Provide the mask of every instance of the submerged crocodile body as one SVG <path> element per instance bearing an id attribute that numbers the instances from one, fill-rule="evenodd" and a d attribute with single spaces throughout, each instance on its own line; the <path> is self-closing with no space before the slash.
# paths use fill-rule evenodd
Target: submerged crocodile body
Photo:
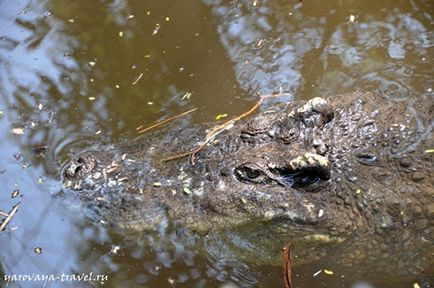
<path id="1" fill-rule="evenodd" d="M 351 93 L 327 99 L 320 98 L 277 105 L 246 119 L 235 122 L 219 134 L 195 155 L 195 165 L 191 164 L 186 158 L 164 162 L 165 158 L 196 148 L 206 137 L 208 125 L 200 125 L 178 131 L 155 132 L 133 140 L 114 144 L 98 144 L 73 157 L 61 172 L 66 191 L 76 190 L 82 199 L 89 202 L 106 218 L 122 226 L 143 229 L 151 228 L 167 219 L 195 230 L 205 231 L 213 227 L 260 227 L 260 231 L 272 231 L 286 239 L 300 236 L 321 239 L 339 238 L 352 232 L 374 234 L 386 230 L 400 231 L 402 227 L 414 227 L 431 235 L 434 215 L 434 170 L 433 153 L 434 143 L 431 132 L 433 126 L 434 104 L 431 98 L 400 101 L 393 101 L 368 93 Z"/>

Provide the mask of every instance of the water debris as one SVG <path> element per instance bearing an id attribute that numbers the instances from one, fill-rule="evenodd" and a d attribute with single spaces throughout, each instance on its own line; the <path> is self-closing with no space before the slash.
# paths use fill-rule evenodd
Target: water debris
<path id="1" fill-rule="evenodd" d="M 148 105 L 151 105 L 155 104 L 151 101 L 147 102 Z"/>
<path id="2" fill-rule="evenodd" d="M 151 57 L 151 55 L 149 54 L 147 54 L 143 57 L 146 59 Z"/>
<path id="3" fill-rule="evenodd" d="M 123 37 L 124 33 L 125 32 L 121 31 L 118 33 L 119 37 Z"/>
<path id="4" fill-rule="evenodd" d="M 0 119 L 2 117 L 4 113 L 3 110 L 0 110 Z"/>
<path id="5" fill-rule="evenodd" d="M 424 153 L 434 153 L 434 149 L 428 149 L 424 151 L 426 152 Z"/>
<path id="6" fill-rule="evenodd" d="M 417 282 L 413 284 L 413 288 L 420 288 L 420 286 Z"/>
<path id="7" fill-rule="evenodd" d="M 191 92 L 187 92 L 182 96 L 181 100 L 183 100 L 190 99 L 190 98 L 192 94 Z"/>
<path id="8" fill-rule="evenodd" d="M 217 120 L 219 120 L 228 116 L 228 114 L 219 114 L 214 118 Z"/>
<path id="9" fill-rule="evenodd" d="M 223 131 L 228 129 L 233 126 L 234 123 L 239 120 L 246 117 L 254 112 L 262 103 L 265 99 L 272 98 L 276 98 L 278 97 L 292 95 L 291 93 L 284 93 L 281 88 L 278 93 L 276 93 L 265 95 L 260 95 L 259 99 L 253 107 L 249 110 L 236 117 L 233 118 L 215 127 L 207 134 L 204 141 L 197 147 L 190 151 L 171 156 L 162 161 L 170 161 L 188 156 L 190 156 L 190 162 L 193 166 L 195 163 L 195 155 L 212 140 L 219 134 Z"/>
<path id="10" fill-rule="evenodd" d="M 354 17 L 356 16 L 351 14 L 348 19 L 349 22 L 352 23 L 354 22 L 356 17 Z"/>
<path id="11" fill-rule="evenodd" d="M 287 288 L 291 288 L 292 286 L 292 279 L 291 273 L 292 275 L 291 254 L 291 247 L 289 242 L 285 245 L 284 250 L 284 258 L 283 273 L 283 277 L 284 287 Z"/>
<path id="12" fill-rule="evenodd" d="M 89 66 L 91 66 L 92 67 L 96 65 L 96 61 L 90 61 L 88 62 Z"/>
<path id="13" fill-rule="evenodd" d="M 96 100 L 96 98 L 91 96 L 92 97 L 88 97 L 89 102 L 90 101 L 92 101 Z"/>
<path id="14" fill-rule="evenodd" d="M 42 177 L 38 177 L 37 182 L 38 184 L 42 184 L 43 182 L 43 181 Z"/>
<path id="15" fill-rule="evenodd" d="M 99 130 L 95 132 L 95 135 L 97 135 L 101 133 L 103 131 Z"/>
<path id="16" fill-rule="evenodd" d="M 161 182 L 154 182 L 153 185 L 155 187 L 161 187 L 162 183 L 161 185 Z"/>
<path id="17" fill-rule="evenodd" d="M 313 274 L 313 277 L 317 277 L 322 271 L 323 270 L 319 270 Z"/>
<path id="18" fill-rule="evenodd" d="M 168 22 L 170 21 L 170 17 L 166 17 L 165 19 L 167 23 Z"/>
<path id="19" fill-rule="evenodd" d="M 324 214 L 324 210 L 322 209 L 320 209 L 318 213 L 318 217 L 321 218 Z"/>
<path id="20" fill-rule="evenodd" d="M 252 5 L 254 8 L 258 7 L 260 3 L 259 0 L 253 0 Z"/>
<path id="21" fill-rule="evenodd" d="M 139 135 L 141 133 L 143 133 L 157 127 L 165 124 L 177 118 L 181 117 L 198 109 L 199 108 L 196 108 L 189 110 L 180 114 L 168 118 L 150 126 L 142 129 L 138 131 Z"/>
<path id="22" fill-rule="evenodd" d="M 262 47 L 265 41 L 266 40 L 262 38 L 257 41 L 256 42 L 254 45 L 254 47 L 258 49 Z"/>
<path id="23" fill-rule="evenodd" d="M 132 15 L 128 15 L 127 19 L 133 19 L 135 16 L 131 14 Z"/>
<path id="24" fill-rule="evenodd" d="M 327 275 L 332 275 L 335 273 L 331 270 L 324 269 L 324 273 Z"/>
<path id="25" fill-rule="evenodd" d="M 121 88 L 120 87 L 120 85 L 116 84 L 115 87 L 117 89 Z"/>
<path id="26" fill-rule="evenodd" d="M 141 78 L 143 77 L 143 73 L 140 73 L 136 79 L 132 82 L 132 85 L 136 85 Z"/>
<path id="27" fill-rule="evenodd" d="M 158 23 L 156 23 L 155 28 L 154 28 L 152 36 L 155 36 L 159 31 L 161 27 L 162 26 Z"/>
<path id="28" fill-rule="evenodd" d="M 35 247 L 34 250 L 35 253 L 38 254 L 42 254 L 43 251 L 41 247 Z"/>
<path id="29" fill-rule="evenodd" d="M 20 195 L 20 193 L 19 189 L 16 189 L 12 192 L 11 197 L 11 198 L 15 198 Z"/>
<path id="30" fill-rule="evenodd" d="M 1 212 L 1 215 L 5 218 L 1 224 L 0 225 L 0 231 L 3 231 L 11 220 L 17 211 L 19 207 L 20 203 L 17 203 L 11 210 L 8 214 L 4 212 Z"/>
<path id="31" fill-rule="evenodd" d="M 14 128 L 13 127 L 12 132 L 17 135 L 21 135 L 24 134 L 24 128 L 22 127 L 17 127 L 19 128 Z"/>
<path id="32" fill-rule="evenodd" d="M 188 195 L 192 194 L 192 191 L 187 187 L 183 187 L 183 192 Z"/>
<path id="33" fill-rule="evenodd" d="M 115 254 L 113 255 L 117 255 L 120 250 L 120 246 L 118 245 L 113 245 L 110 251 L 110 253 Z"/>
<path id="34" fill-rule="evenodd" d="M 67 20 L 67 21 L 71 23 L 75 23 L 75 20 L 71 18 Z"/>

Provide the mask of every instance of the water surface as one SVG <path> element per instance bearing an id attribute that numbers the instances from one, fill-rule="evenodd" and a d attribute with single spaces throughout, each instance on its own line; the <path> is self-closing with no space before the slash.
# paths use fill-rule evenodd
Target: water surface
<path id="1" fill-rule="evenodd" d="M 6 231 L 0 234 L 0 270 L 7 274 L 54 274 L 89 273 L 109 275 L 104 287 L 233 287 L 281 287 L 281 263 L 248 262 L 233 255 L 227 243 L 215 235 L 206 237 L 177 229 L 161 229 L 153 233 L 138 232 L 122 233 L 100 223 L 93 223 L 81 207 L 65 203 L 59 195 L 58 169 L 63 162 L 81 148 L 101 139 L 135 138 L 137 128 L 193 108 L 200 109 L 173 124 L 175 128 L 213 120 L 220 114 L 237 115 L 246 111 L 257 101 L 259 95 L 283 90 L 287 96 L 274 100 L 280 102 L 357 91 L 369 91 L 397 99 L 433 94 L 433 5 L 431 1 L 322 1 L 318 0 L 292 1 L 223 1 L 219 0 L 149 1 L 50 1 L 2 0 L 0 7 L 0 210 L 8 211 L 19 202 L 21 207 Z M 419 269 L 416 262 L 414 273 L 401 279 L 365 275 L 361 278 L 338 264 L 323 260 L 299 266 L 294 260 L 294 283 L 296 287 L 388 287 L 395 285 L 412 288 L 415 282 L 422 287 L 433 271 Z M 21 281 L 8 287 L 41 287 L 40 282 Z M 52 282 L 45 287 L 76 287 L 77 283 Z M 99 281 L 78 284 L 87 287 L 103 286 Z M 232 243 L 247 246 L 234 236 Z M 324 274 L 324 269 L 333 269 L 334 275 Z M 42 254 L 35 253 L 35 248 L 42 248 Z M 19 197 L 10 197 L 18 189 Z M 268 101 L 261 108 L 274 104 Z"/>

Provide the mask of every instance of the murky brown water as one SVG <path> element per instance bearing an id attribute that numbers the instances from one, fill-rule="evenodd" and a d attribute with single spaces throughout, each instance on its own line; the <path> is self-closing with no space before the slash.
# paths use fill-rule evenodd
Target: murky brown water
<path id="1" fill-rule="evenodd" d="M 8 227 L 14 230 L 0 233 L 0 270 L 7 274 L 54 274 L 89 273 L 109 275 L 104 287 L 221 287 L 225 284 L 243 287 L 282 287 L 280 263 L 269 264 L 245 263 L 230 251 L 218 236 L 203 237 L 178 230 L 162 229 L 154 233 L 135 232 L 125 233 L 89 221 L 84 208 L 67 206 L 57 194 L 60 190 L 57 170 L 60 164 L 77 149 L 102 137 L 115 139 L 136 137 L 136 127 L 194 108 L 201 108 L 175 124 L 182 126 L 198 122 L 213 121 L 218 114 L 236 115 L 249 109 L 260 95 L 283 89 L 294 97 L 282 97 L 279 101 L 308 98 L 358 90 L 377 92 L 393 98 L 415 97 L 427 93 L 433 96 L 433 1 L 344 1 L 338 0 L 272 1 L 170 0 L 148 1 L 46 1 L 0 0 L 0 188 L 0 209 L 6 211 L 20 201 L 20 209 Z M 422 287 L 433 274 L 434 269 L 419 270 L 404 279 L 389 279 L 387 275 L 358 278 L 340 265 L 324 259 L 311 264 L 293 267 L 295 287 L 412 287 L 416 282 Z M 100 287 L 97 282 L 63 282 L 55 281 L 45 287 Z M 23 281 L 12 283 L 8 287 L 43 287 L 43 282 Z M 333 269 L 334 275 L 314 274 L 322 269 Z M 19 190 L 20 196 L 11 199 L 13 190 Z M 42 248 L 42 254 L 34 253 L 36 247 Z M 0 285 L 7 285 L 1 278 Z"/>

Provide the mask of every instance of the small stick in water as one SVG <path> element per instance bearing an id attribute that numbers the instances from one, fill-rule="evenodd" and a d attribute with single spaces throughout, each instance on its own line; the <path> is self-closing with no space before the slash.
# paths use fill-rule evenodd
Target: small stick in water
<path id="1" fill-rule="evenodd" d="M 161 121 L 148 127 L 144 128 L 137 132 L 140 133 L 138 134 L 143 133 L 152 129 L 163 125 L 173 120 L 183 116 L 194 111 L 198 109 L 199 108 L 195 108 L 190 110 L 189 110 L 180 114 L 174 116 Z"/>
<path id="2" fill-rule="evenodd" d="M 285 246 L 284 249 L 284 259 L 283 272 L 283 276 L 284 288 L 290 288 L 292 287 L 291 276 L 291 249 L 289 241 Z"/>
<path id="3" fill-rule="evenodd" d="M 3 231 L 6 227 L 7 225 L 10 221 L 18 209 L 20 203 L 19 203 L 14 206 L 8 215 L 3 221 L 0 226 L 0 231 Z"/>
<path id="4" fill-rule="evenodd" d="M 289 93 L 285 93 L 284 94 L 282 90 L 278 93 L 265 95 L 261 95 L 260 98 L 251 109 L 246 112 L 219 125 L 212 129 L 208 134 L 202 144 L 201 144 L 196 148 L 188 152 L 181 153 L 167 158 L 162 161 L 169 161 L 181 158 L 186 156 L 190 156 L 190 161 L 192 165 L 195 165 L 196 154 L 208 143 L 217 135 L 228 127 L 233 123 L 253 113 L 262 103 L 266 99 L 271 98 L 275 98 L 290 95 Z"/>

